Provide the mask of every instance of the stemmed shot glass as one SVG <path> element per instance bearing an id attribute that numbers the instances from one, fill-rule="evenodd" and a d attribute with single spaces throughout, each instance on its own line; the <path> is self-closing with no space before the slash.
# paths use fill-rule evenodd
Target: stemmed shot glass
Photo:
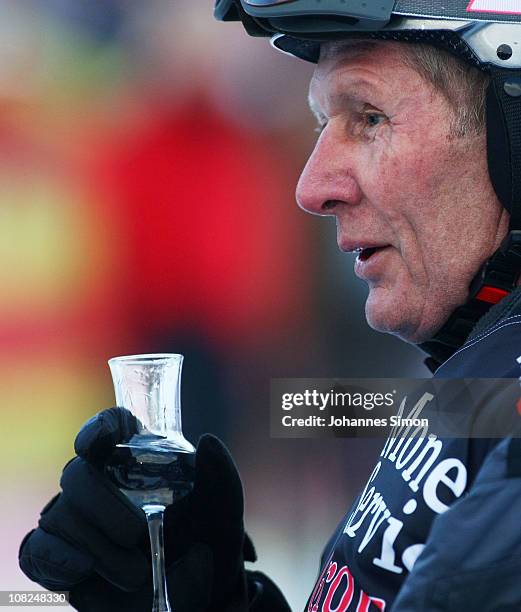
<path id="1" fill-rule="evenodd" d="M 106 463 L 105 472 L 134 505 L 142 509 L 146 516 L 151 544 L 153 580 L 153 599 L 152 612 L 172 612 L 167 593 L 163 535 L 163 519 L 165 507 L 188 494 L 193 486 L 195 463 L 195 447 L 184 438 L 182 431 L 180 395 L 183 356 L 179 354 L 146 354 L 118 357 L 108 360 L 113 380 L 117 406 L 127 409 L 137 419 L 137 431 L 127 442 L 118 444 Z"/>

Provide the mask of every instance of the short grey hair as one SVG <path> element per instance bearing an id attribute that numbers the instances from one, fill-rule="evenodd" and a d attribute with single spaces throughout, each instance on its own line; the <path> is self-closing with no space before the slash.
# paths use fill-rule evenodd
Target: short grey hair
<path id="1" fill-rule="evenodd" d="M 485 109 L 486 91 L 491 78 L 484 72 L 445 50 L 421 43 L 404 43 L 412 47 L 411 52 L 406 55 L 406 62 L 414 69 L 429 83 L 447 99 L 454 113 L 452 124 L 452 134 L 457 137 L 480 134 L 484 131 L 486 124 L 486 113 Z"/>

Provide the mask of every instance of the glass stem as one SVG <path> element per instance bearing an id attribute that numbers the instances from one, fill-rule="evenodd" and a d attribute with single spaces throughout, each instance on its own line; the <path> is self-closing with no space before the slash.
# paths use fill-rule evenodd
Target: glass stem
<path id="1" fill-rule="evenodd" d="M 166 580 L 166 575 L 164 555 L 163 520 L 165 506 L 158 504 L 147 504 L 142 507 L 147 519 L 149 533 L 151 546 L 153 578 L 153 599 L 152 612 L 172 612 L 168 598 Z"/>

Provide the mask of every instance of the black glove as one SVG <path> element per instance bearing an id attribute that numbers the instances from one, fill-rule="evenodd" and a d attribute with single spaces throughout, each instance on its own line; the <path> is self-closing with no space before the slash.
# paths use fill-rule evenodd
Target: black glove
<path id="1" fill-rule="evenodd" d="M 136 429 L 135 418 L 124 409 L 114 408 L 99 413 L 84 425 L 74 442 L 77 456 L 65 466 L 61 480 L 62 491 L 43 509 L 38 527 L 25 537 L 20 548 L 20 567 L 28 577 L 50 590 L 70 591 L 70 605 L 81 611 L 103 611 L 149 612 L 152 602 L 152 586 L 148 532 L 143 512 L 131 504 L 103 473 L 103 464 L 117 443 L 128 441 Z M 263 574 L 244 571 L 244 560 L 255 561 L 255 551 L 243 528 L 243 497 L 241 481 L 229 452 L 215 436 L 204 435 L 197 447 L 194 491 L 165 510 L 165 551 L 169 597 L 176 612 L 241 612 L 249 610 L 257 612 L 290 612 L 289 608 L 278 588 Z"/>

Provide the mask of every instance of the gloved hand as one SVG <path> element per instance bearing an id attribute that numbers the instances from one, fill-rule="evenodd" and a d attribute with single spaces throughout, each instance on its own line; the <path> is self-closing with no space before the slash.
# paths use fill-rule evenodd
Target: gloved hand
<path id="1" fill-rule="evenodd" d="M 103 473 L 103 464 L 117 443 L 128 441 L 136 429 L 134 417 L 125 409 L 113 408 L 99 413 L 83 426 L 75 441 L 76 457 L 65 466 L 61 480 L 62 492 L 50 501 L 42 511 L 38 527 L 25 537 L 20 548 L 20 567 L 28 577 L 50 590 L 70 591 L 70 605 L 81 611 L 103 611 L 147 612 L 151 609 L 152 585 L 148 533 L 144 513 L 133 505 Z M 273 583 L 260 572 L 245 572 L 244 560 L 255 561 L 255 551 L 243 528 L 243 497 L 241 481 L 229 452 L 215 436 L 205 435 L 199 441 L 196 456 L 196 474 L 193 492 L 165 510 L 165 553 L 169 596 L 176 612 L 291 612 L 284 598 Z"/>

